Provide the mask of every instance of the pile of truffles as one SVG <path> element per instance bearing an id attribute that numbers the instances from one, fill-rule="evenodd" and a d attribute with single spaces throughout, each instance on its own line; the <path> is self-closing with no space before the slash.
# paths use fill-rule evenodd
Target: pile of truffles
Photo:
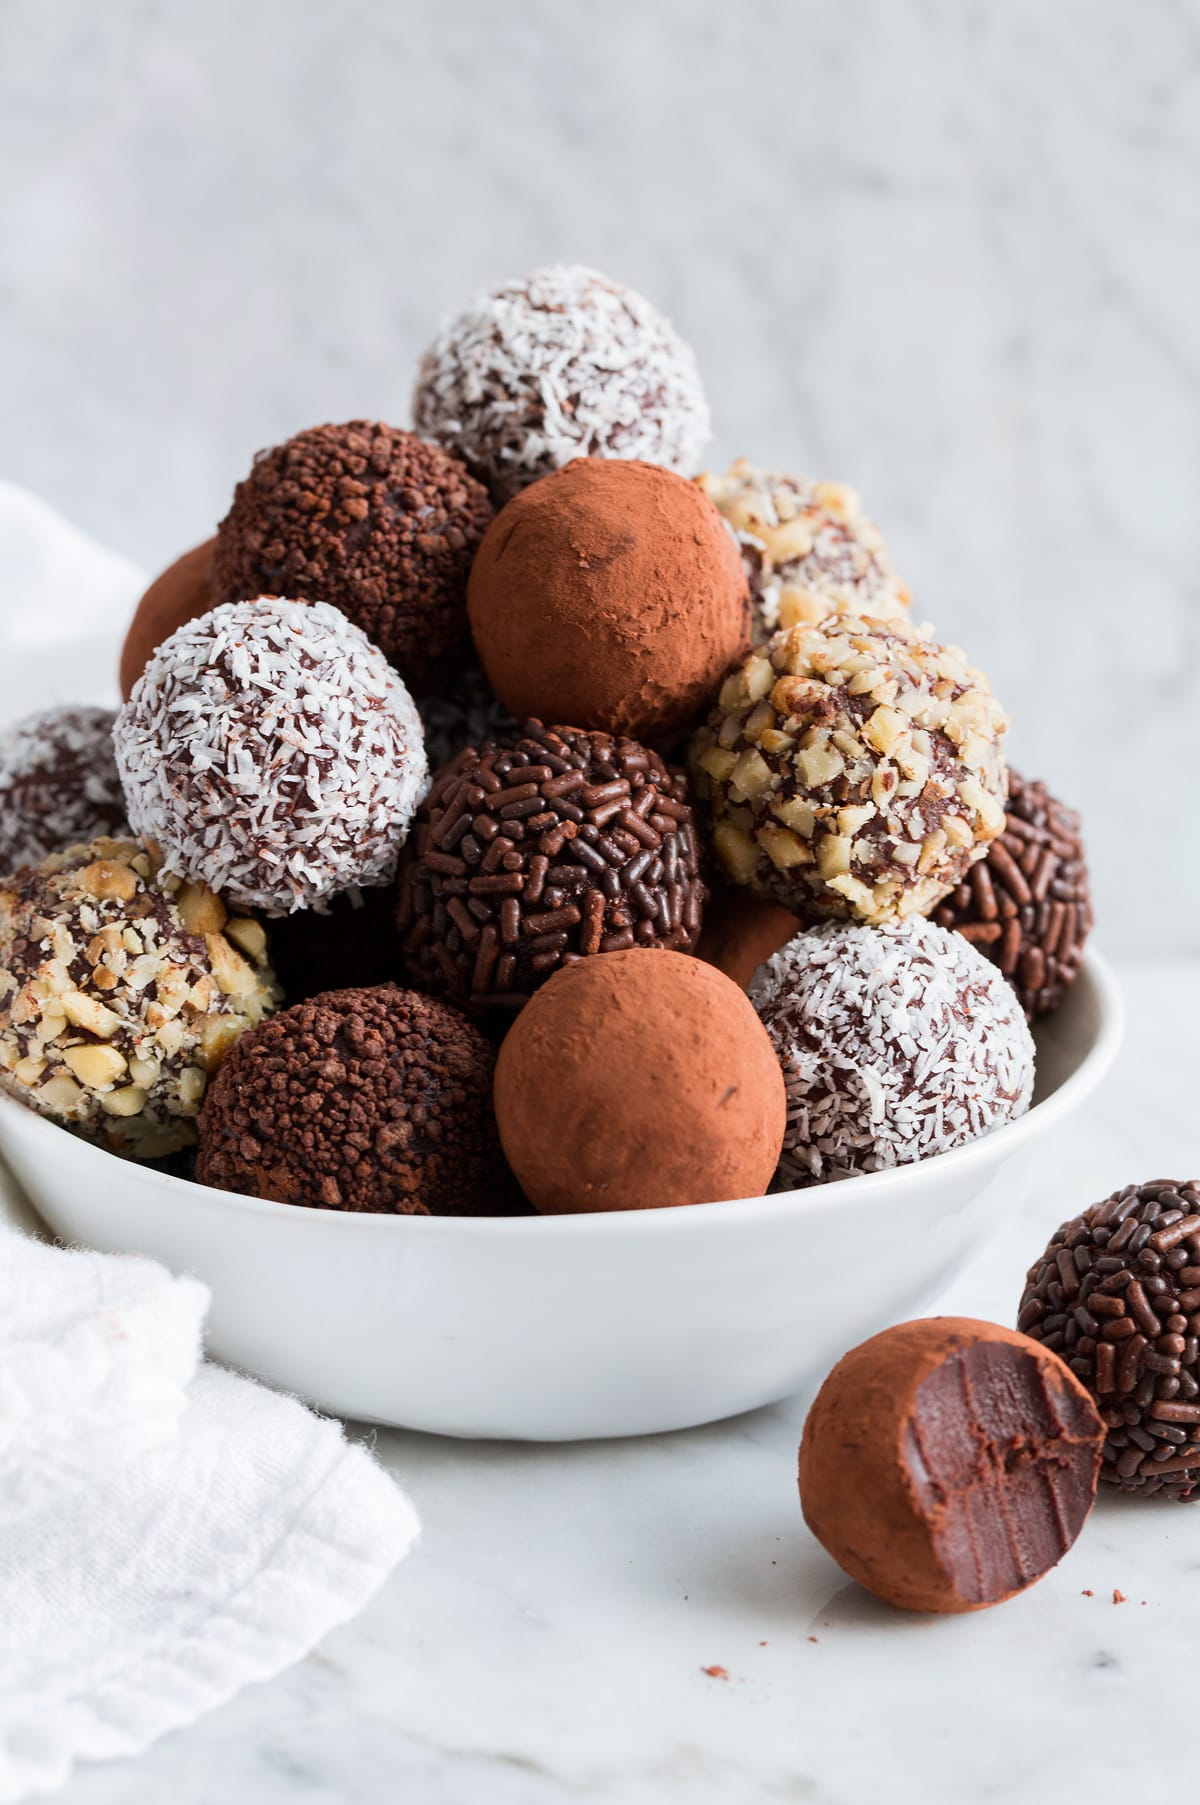
<path id="1" fill-rule="evenodd" d="M 499 1215 L 638 1209 L 714 1202 L 869 1173 L 955 1148 L 1022 1113 L 1033 1095 L 1033 1022 L 1068 996 L 1092 919 L 1077 819 L 1038 783 L 1007 774 L 1004 712 L 966 656 L 919 624 L 882 534 L 846 486 L 737 461 L 725 474 L 699 473 L 710 417 L 694 354 L 656 306 L 591 269 L 545 268 L 479 295 L 446 321 L 419 365 L 411 429 L 363 419 L 313 425 L 254 457 L 214 534 L 176 560 L 144 593 L 122 648 L 119 713 L 72 707 L 33 717 L 0 736 L 0 1089 L 101 1147 L 145 1160 L 198 1144 L 198 1182 L 296 1205 L 350 1211 Z"/>

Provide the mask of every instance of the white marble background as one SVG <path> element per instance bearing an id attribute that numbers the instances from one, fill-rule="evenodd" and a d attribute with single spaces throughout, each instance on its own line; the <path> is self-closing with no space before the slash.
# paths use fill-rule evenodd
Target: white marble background
<path id="1" fill-rule="evenodd" d="M 854 481 L 888 534 L 924 614 L 986 666 L 1014 716 L 1013 760 L 1086 808 L 1105 944 L 1200 952 L 1200 812 L 1194 768 L 1200 684 L 1200 9 L 1195 0 L 849 0 L 835 7 L 810 0 L 607 0 L 603 7 L 480 0 L 203 0 L 3 0 L 0 30 L 0 475 L 32 485 L 114 548 L 155 566 L 209 532 L 254 449 L 315 420 L 365 412 L 404 421 L 413 363 L 440 314 L 479 284 L 549 259 L 587 259 L 644 289 L 674 314 L 699 351 L 718 421 L 717 450 Z"/>

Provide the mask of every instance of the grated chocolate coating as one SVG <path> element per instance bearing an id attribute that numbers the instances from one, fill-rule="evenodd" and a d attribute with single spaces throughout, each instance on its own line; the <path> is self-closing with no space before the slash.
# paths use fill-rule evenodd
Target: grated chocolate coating
<path id="1" fill-rule="evenodd" d="M 706 893 L 700 872 L 700 855 L 685 779 L 637 741 L 530 721 L 514 744 L 470 749 L 438 776 L 420 812 L 398 916 L 407 967 L 413 982 L 482 1007 L 518 1008 L 557 968 L 579 957 L 639 947 L 693 951 L 699 936 Z"/>
<path id="2" fill-rule="evenodd" d="M 455 456 L 407 431 L 361 420 L 311 428 L 279 446 L 259 453 L 218 530 L 212 576 L 213 602 L 235 602 L 266 593 L 335 605 L 377 645 L 411 685 L 423 687 L 452 665 L 468 641 L 464 591 L 471 558 L 494 512 L 485 491 Z"/>
<path id="3" fill-rule="evenodd" d="M 961 933 L 996 964 L 1014 986 L 1030 1022 L 1057 1009 L 1077 975 L 1093 920 L 1088 869 L 1078 814 L 1057 801 L 1042 783 L 1023 779 L 1010 767 L 1005 830 L 966 877 L 935 909 L 934 920 Z"/>
<path id="4" fill-rule="evenodd" d="M 74 705 L 52 708 L 23 718 L 0 733 L 0 877 L 77 843 L 104 835 L 121 836 L 128 832 L 125 804 L 112 747 L 113 712 Z"/>
<path id="5" fill-rule="evenodd" d="M 1111 1486 L 1182 1501 L 1200 1496 L 1200 1182 L 1161 1180 L 1122 1188 L 1062 1226 L 1028 1273 L 1017 1322 L 1021 1331 L 1059 1354 L 1095 1398 L 1107 1432 L 1100 1479 Z"/>
<path id="6" fill-rule="evenodd" d="M 413 403 L 416 427 L 459 453 L 502 501 L 578 457 L 642 459 L 690 476 L 710 435 L 710 415 L 692 352 L 663 314 L 637 293 L 581 265 L 544 267 L 473 298 L 458 316 L 447 321 L 421 362 Z"/>
<path id="7" fill-rule="evenodd" d="M 145 1159 L 167 1156 L 195 1140 L 195 1117 L 208 1082 L 233 1042 L 274 1007 L 278 991 L 266 959 L 266 933 L 252 917 L 229 919 L 224 905 L 210 890 L 164 873 L 148 849 L 131 840 L 104 838 L 53 855 L 37 868 L 25 867 L 0 889 L 0 1087 L 26 1105 L 114 1151 Z"/>
<path id="8" fill-rule="evenodd" d="M 488 1215 L 518 1211 L 522 1204 L 501 1152 L 492 1106 L 495 1052 L 473 1023 L 441 1001 L 387 985 L 327 992 L 283 1011 L 240 1044 L 210 1092 L 201 1117 L 197 1179 L 213 1187 L 309 1207 L 390 1214 Z"/>
<path id="9" fill-rule="evenodd" d="M 834 915 L 876 923 L 927 913 L 957 883 L 1003 829 L 1006 774 L 1000 747 L 1008 722 L 982 674 L 969 667 L 960 649 L 938 645 L 903 619 L 882 622 L 852 615 L 831 615 L 819 622 L 782 629 L 727 677 L 708 722 L 692 739 L 690 761 L 698 795 L 707 803 L 715 852 L 727 876 L 811 921 Z"/>
<path id="10" fill-rule="evenodd" d="M 878 927 L 831 923 L 798 935 L 759 969 L 749 995 L 774 1043 L 783 1068 L 788 1101 L 788 1123 L 779 1172 L 780 1185 L 799 1186 L 895 1167 L 951 1150 L 1025 1112 L 1033 1095 L 1034 1043 L 1010 986 L 984 957 L 959 937 L 921 917 Z"/>

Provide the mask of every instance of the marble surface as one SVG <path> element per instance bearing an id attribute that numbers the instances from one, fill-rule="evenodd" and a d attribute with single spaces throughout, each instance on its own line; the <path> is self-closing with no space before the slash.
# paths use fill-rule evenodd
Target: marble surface
<path id="1" fill-rule="evenodd" d="M 107 0 L 4 0 L 0 39 L 0 475 L 36 488 L 115 550 L 157 566 L 209 532 L 254 449 L 315 420 L 365 413 L 406 420 L 412 366 L 440 314 L 479 284 L 554 258 L 589 260 L 640 286 L 674 313 L 697 347 L 715 408 L 718 457 L 740 453 L 856 483 L 889 536 L 922 612 L 987 667 L 1014 717 L 1013 759 L 1086 809 L 1108 947 L 1200 951 L 1200 916 L 1181 902 L 1200 879 L 1197 787 L 1180 754 L 1200 708 L 1200 349 L 1194 315 L 1200 284 L 1200 11 L 1193 0 L 1005 0 L 762 1 L 751 9 L 698 0 L 565 8 L 555 0 L 319 4 L 321 0 Z"/>
<path id="2" fill-rule="evenodd" d="M 421 1544 L 359 1620 L 332 1635 L 305 1663 L 153 1749 L 138 1761 L 83 1771 L 58 1797 L 67 1805 L 212 1805 L 229 1799 L 267 1805 L 371 1805 L 390 1797 L 430 1805 L 656 1805 L 746 1805 L 789 1799 L 819 1805 L 1021 1805 L 1037 1799 L 1159 1793 L 1179 1777 L 1177 1737 L 1152 1732 L 1162 1719 L 1164 1678 L 1191 1671 L 1200 1544 L 1200 1512 L 1106 1497 L 1061 1568 L 1023 1598 L 970 1618 L 928 1620 L 891 1613 L 846 1580 L 805 1531 L 795 1495 L 794 1462 L 806 1399 L 709 1428 L 639 1441 L 556 1447 L 468 1444 L 380 1431 L 378 1451 L 409 1489 L 426 1524 Z M 948 1290 L 939 1308 L 1010 1321 L 1026 1265 L 1061 1219 L 1126 1180 L 1194 1173 L 1195 1022 L 1200 1011 L 1200 963 L 1123 964 L 1130 1019 L 1128 1043 L 1110 1082 L 1048 1152 L 1027 1204 Z"/>

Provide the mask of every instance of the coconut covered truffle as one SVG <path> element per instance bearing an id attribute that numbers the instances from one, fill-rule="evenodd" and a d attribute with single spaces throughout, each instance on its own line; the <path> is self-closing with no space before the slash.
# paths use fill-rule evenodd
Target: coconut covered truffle
<path id="1" fill-rule="evenodd" d="M 408 971 L 414 982 L 481 1007 L 516 1008 L 561 966 L 575 958 L 639 947 L 692 951 L 699 935 L 705 898 L 697 840 L 684 778 L 638 742 L 570 728 L 548 729 L 532 720 L 514 744 L 470 749 L 437 778 L 419 816 L 398 915 Z"/>
<path id="2" fill-rule="evenodd" d="M 1173 1500 L 1200 1498 L 1200 1358 L 1197 1341 L 1200 1305 L 1200 1182 L 1158 1180 L 1124 1187 L 1062 1226 L 1029 1271 L 1018 1318 L 1020 1329 L 1060 1355 L 1096 1401 L 1106 1430 L 1101 1480 L 1114 1487 Z"/>
<path id="3" fill-rule="evenodd" d="M 113 1151 L 141 1158 L 163 1157 L 195 1141 L 195 1119 L 210 1077 L 239 1035 L 267 1015 L 278 995 L 266 958 L 266 935 L 254 918 L 231 917 L 213 892 L 162 871 L 150 851 L 131 840 L 102 838 L 51 856 L 37 868 L 26 867 L 0 888 L 0 1086 L 22 1102 Z"/>
<path id="4" fill-rule="evenodd" d="M 744 994 L 712 965 L 672 951 L 651 957 L 624 951 L 564 966 L 528 1003 L 501 1045 L 496 1071 L 495 1108 L 505 1152 L 529 1200 L 544 1214 L 649 1209 L 760 1195 L 769 1183 L 782 1141 L 785 1106 L 782 1077 L 772 1045 Z"/>
<path id="5" fill-rule="evenodd" d="M 421 725 L 408 692 L 379 650 L 334 607 L 261 597 L 220 607 L 182 628 L 158 649 L 117 719 L 113 738 L 133 827 L 162 847 L 166 870 L 205 882 L 238 904 L 274 915 L 323 904 L 343 889 L 388 882 L 427 777 Z"/>
<path id="6" fill-rule="evenodd" d="M 508 503 L 485 536 L 470 576 L 468 603 L 476 649 L 494 689 L 514 717 L 554 720 L 645 739 L 663 739 L 694 722 L 749 641 L 749 593 L 737 550 L 714 507 L 692 483 L 643 462 L 611 463 L 580 459 Z"/>
<path id="7" fill-rule="evenodd" d="M 26 717 L 0 733 L 0 878 L 77 843 L 101 836 L 127 834 L 126 808 L 112 748 L 113 713 L 107 710 L 72 705 L 48 709 Z"/>
<path id="8" fill-rule="evenodd" d="M 882 620 L 907 617 L 910 599 L 908 587 L 899 579 L 880 531 L 864 513 L 857 493 L 846 485 L 769 472 L 739 458 L 724 475 L 705 474 L 696 481 L 722 513 L 737 537 L 751 590 L 757 640 L 767 639 L 776 629 L 820 620 L 830 613 L 848 613 Z"/>
<path id="9" fill-rule="evenodd" d="M 692 352 L 662 313 L 633 291 L 579 265 L 543 268 L 474 298 L 459 315 L 447 321 L 422 361 L 413 402 L 417 429 L 453 448 L 502 501 L 577 457 L 641 459 L 690 475 L 711 433 L 709 412 Z"/>
<path id="10" fill-rule="evenodd" d="M 717 858 L 730 878 L 812 920 L 832 915 L 878 923 L 930 910 L 966 873 L 1003 829 L 1006 772 L 1000 748 L 1008 721 L 981 673 L 969 667 L 960 649 L 938 645 L 900 618 L 888 623 L 841 615 L 779 631 L 765 646 L 752 650 L 723 684 L 715 709 L 691 742 L 691 763 L 698 793 L 707 803 Z"/>
<path id="11" fill-rule="evenodd" d="M 1078 815 L 1055 799 L 1043 783 L 1027 781 L 1010 768 L 1005 831 L 990 845 L 986 858 L 972 867 L 966 879 L 938 905 L 933 917 L 942 925 L 956 929 L 996 963 L 1015 988 L 1030 1022 L 1056 1009 L 1077 976 L 1093 920 L 1088 869 Z"/>
<path id="12" fill-rule="evenodd" d="M 127 700 L 151 656 L 163 641 L 188 622 L 208 612 L 214 604 L 211 579 L 215 539 L 210 539 L 180 557 L 157 577 L 141 598 L 127 633 L 120 659 L 119 677 L 122 699 Z"/>
<path id="13" fill-rule="evenodd" d="M 821 1387 L 805 1424 L 799 1459 L 799 1490 L 805 1519 L 816 1538 L 851 1577 L 887 1603 L 915 1612 L 960 1613 L 994 1605 L 1026 1589 L 1057 1564 L 1077 1539 L 1094 1503 L 1103 1430 L 1087 1391 L 1062 1361 L 1032 1340 L 994 1324 L 961 1318 L 942 1317 L 904 1323 L 871 1338 L 842 1358 Z"/>
<path id="14" fill-rule="evenodd" d="M 335 605 L 381 649 L 411 687 L 423 688 L 456 662 L 466 643 L 465 587 L 469 565 L 493 511 L 485 491 L 456 457 L 408 432 L 361 420 L 312 428 L 257 457 L 218 530 L 213 569 L 213 600 L 225 604 L 267 593 Z"/>
<path id="15" fill-rule="evenodd" d="M 1035 1046 L 1015 995 L 998 970 L 962 938 L 921 918 L 882 927 L 828 923 L 797 936 L 757 972 L 749 993 L 777 1051 L 787 1087 L 787 1127 L 778 1179 L 783 1187 L 828 1181 L 914 1162 L 958 1147 L 1025 1112 L 1032 1098 Z"/>
<path id="16" fill-rule="evenodd" d="M 500 1151 L 491 1100 L 495 1053 L 480 1032 L 458 1012 L 441 1002 L 390 985 L 325 993 L 283 1011 L 240 1044 L 211 1089 L 202 1115 L 197 1178 L 210 1186 L 306 1207 L 390 1214 L 488 1215 L 521 1207 Z"/>

